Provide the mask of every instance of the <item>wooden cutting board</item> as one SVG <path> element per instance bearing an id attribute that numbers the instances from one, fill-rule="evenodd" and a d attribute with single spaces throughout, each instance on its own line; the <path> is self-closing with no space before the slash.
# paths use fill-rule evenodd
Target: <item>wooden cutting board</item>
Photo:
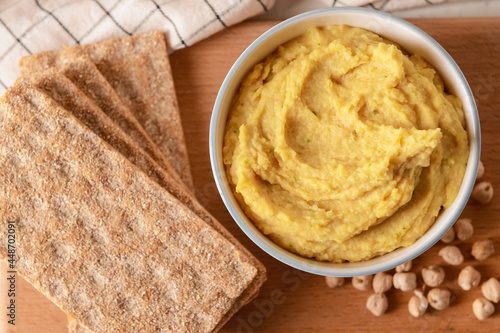
<path id="1" fill-rule="evenodd" d="M 467 292 L 459 290 L 456 279 L 460 269 L 469 264 L 475 266 L 483 275 L 483 281 L 492 276 L 500 278 L 500 195 L 487 205 L 469 204 L 462 216 L 473 219 L 476 234 L 468 241 L 458 244 L 465 256 L 465 263 L 457 267 L 444 266 L 447 276 L 446 284 L 452 291 L 453 298 L 450 308 L 440 312 L 431 310 L 423 317 L 416 319 L 410 316 L 407 309 L 407 303 L 412 294 L 394 290 L 388 291 L 389 308 L 386 314 L 376 318 L 364 307 L 370 293 L 355 290 L 348 279 L 345 286 L 335 289 L 327 289 L 323 277 L 302 273 L 275 260 L 255 246 L 234 223 L 219 197 L 211 172 L 208 149 L 209 123 L 213 104 L 218 90 L 231 65 L 248 45 L 277 22 L 247 22 L 228 29 L 196 45 L 172 54 L 171 59 L 197 196 L 202 204 L 266 265 L 268 272 L 268 280 L 263 287 L 258 298 L 238 312 L 221 332 L 310 332 L 355 331 L 391 332 L 458 331 L 463 332 L 492 331 L 500 329 L 500 304 L 496 304 L 496 314 L 481 323 L 473 316 L 471 305 L 474 299 L 481 296 L 480 287 Z M 458 63 L 470 83 L 478 105 L 482 129 L 482 159 L 486 168 L 485 180 L 490 181 L 500 194 L 500 179 L 497 168 L 500 163 L 500 102 L 500 18 L 462 18 L 458 19 L 415 19 L 409 20 L 439 41 Z M 23 280 L 17 281 L 17 324 L 15 328 L 8 326 L 5 307 L 7 299 L 6 268 L 2 263 L 0 302 L 0 332 L 67 332 L 67 322 L 65 314 Z M 489 237 L 495 242 L 498 254 L 483 262 L 474 261 L 470 254 L 472 242 Z M 419 273 L 424 265 L 443 264 L 437 253 L 444 244 L 438 244 L 414 261 L 413 271 Z"/>

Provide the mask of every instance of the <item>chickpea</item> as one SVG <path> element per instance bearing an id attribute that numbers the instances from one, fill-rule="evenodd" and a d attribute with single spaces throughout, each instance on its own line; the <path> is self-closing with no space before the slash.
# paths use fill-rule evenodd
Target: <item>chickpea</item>
<path id="1" fill-rule="evenodd" d="M 344 285 L 345 279 L 346 278 L 340 277 L 336 277 L 328 276 L 324 279 L 326 279 L 326 283 L 328 287 L 333 288 L 339 287 L 343 285 Z"/>
<path id="2" fill-rule="evenodd" d="M 383 293 L 391 289 L 392 287 L 392 283 L 393 279 L 391 275 L 384 272 L 380 272 L 374 275 L 372 286 L 375 293 Z"/>
<path id="3" fill-rule="evenodd" d="M 406 291 L 410 291 L 415 289 L 417 284 L 416 279 L 416 274 L 411 272 L 400 272 L 402 273 L 398 273 L 394 274 L 393 278 L 393 282 L 394 288 L 399 289 L 406 292 Z"/>
<path id="4" fill-rule="evenodd" d="M 471 194 L 471 197 L 478 202 L 482 204 L 486 204 L 490 202 L 492 200 L 494 193 L 493 187 L 491 183 L 483 181 L 475 185 Z"/>
<path id="5" fill-rule="evenodd" d="M 483 295 L 486 299 L 495 303 L 498 303 L 500 299 L 500 282 L 495 278 L 490 278 L 490 279 L 483 283 L 481 287 L 481 292 L 482 290 Z"/>
<path id="6" fill-rule="evenodd" d="M 455 234 L 455 230 L 453 227 L 449 229 L 441 239 L 442 242 L 445 243 L 450 243 L 454 241 L 456 233 Z"/>
<path id="7" fill-rule="evenodd" d="M 494 245 L 492 241 L 488 239 L 485 240 L 477 241 L 473 244 L 471 252 L 472 256 L 476 259 L 481 261 L 486 259 L 492 255 L 495 251 Z"/>
<path id="8" fill-rule="evenodd" d="M 414 291 L 415 295 L 410 298 L 408 305 L 408 309 L 411 315 L 416 318 L 422 316 L 426 311 L 428 307 L 428 300 L 424 297 L 422 292 L 417 290 Z"/>
<path id="9" fill-rule="evenodd" d="M 470 219 L 464 219 L 466 218 L 457 220 L 454 226 L 455 232 L 456 232 L 456 236 L 459 240 L 464 241 L 468 239 L 473 235 L 474 229 L 473 227 Z"/>
<path id="10" fill-rule="evenodd" d="M 397 266 L 395 269 L 397 273 L 403 272 L 407 272 L 411 270 L 412 266 L 412 260 L 410 260 L 406 262 Z"/>
<path id="11" fill-rule="evenodd" d="M 486 319 L 494 313 L 494 305 L 489 301 L 483 298 L 479 298 L 475 299 L 472 305 L 474 315 L 475 315 L 477 319 L 482 320 Z"/>
<path id="12" fill-rule="evenodd" d="M 481 278 L 481 274 L 474 267 L 470 266 L 465 266 L 467 267 L 463 268 L 459 274 L 458 279 L 458 283 L 461 288 L 466 291 L 470 290 L 474 287 L 478 286 L 480 282 Z"/>
<path id="13" fill-rule="evenodd" d="M 434 288 L 429 291 L 427 295 L 427 299 L 429 303 L 434 309 L 439 310 L 443 310 L 449 307 L 450 300 L 451 296 L 451 292 L 448 289 Z"/>
<path id="14" fill-rule="evenodd" d="M 388 307 L 388 300 L 384 293 L 377 293 L 376 294 L 372 294 L 368 299 L 366 305 L 367 309 L 374 315 L 376 316 L 380 316 L 385 313 Z"/>
<path id="15" fill-rule="evenodd" d="M 445 278 L 445 272 L 440 266 L 436 265 L 430 265 L 432 266 L 424 267 L 422 270 L 422 278 L 425 284 L 430 287 L 437 287 L 442 284 Z"/>
<path id="16" fill-rule="evenodd" d="M 478 166 L 477 172 L 476 179 L 477 180 L 481 179 L 484 175 L 485 171 L 485 169 L 484 165 L 482 161 L 479 161 Z"/>
<path id="17" fill-rule="evenodd" d="M 443 258 L 445 262 L 451 265 L 459 265 L 464 262 L 464 258 L 460 250 L 457 246 L 446 246 L 439 251 L 439 255 Z"/>
<path id="18" fill-rule="evenodd" d="M 365 291 L 371 290 L 372 286 L 372 283 L 373 275 L 366 275 L 364 276 L 357 276 L 352 278 L 352 284 L 354 288 L 358 290 Z"/>

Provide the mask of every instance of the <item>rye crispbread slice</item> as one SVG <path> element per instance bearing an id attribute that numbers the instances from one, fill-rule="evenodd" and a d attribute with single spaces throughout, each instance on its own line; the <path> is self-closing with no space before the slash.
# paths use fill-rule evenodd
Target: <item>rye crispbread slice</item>
<path id="1" fill-rule="evenodd" d="M 58 51 L 43 52 L 22 58 L 20 62 L 21 71 L 24 76 L 28 76 L 32 73 L 39 72 L 49 67 L 63 67 L 65 62 L 63 54 L 67 52 L 84 54 L 88 56 L 122 99 L 126 106 L 130 108 L 139 122 L 187 186 L 192 189 L 192 183 L 187 152 L 175 90 L 164 35 L 159 30 L 146 34 L 131 36 L 120 39 L 103 41 L 98 43 L 76 46 Z"/>
<path id="2" fill-rule="evenodd" d="M 84 94 L 67 78 L 51 67 L 42 74 L 33 75 L 30 79 L 37 87 L 41 89 L 70 112 L 91 130 L 137 166 L 151 178 L 163 187 L 236 246 L 241 252 L 245 254 L 257 270 L 257 275 L 248 288 L 235 303 L 226 316 L 226 322 L 242 306 L 257 296 L 260 287 L 266 279 L 265 267 L 244 247 L 193 197 L 186 191 L 172 175 L 173 172 L 167 173 L 131 139 L 119 128 L 99 109 L 97 105 Z"/>
<path id="3" fill-rule="evenodd" d="M 84 54 L 78 55 L 78 52 L 72 52 L 70 48 L 60 55 L 63 60 L 60 71 L 68 78 L 86 95 L 95 102 L 100 109 L 107 115 L 126 133 L 137 142 L 139 146 L 157 162 L 160 166 L 166 170 L 173 170 L 169 163 L 152 140 L 139 123 L 129 108 L 125 106 L 120 98 L 109 83 L 102 75 L 90 58 Z M 188 184 L 181 183 L 189 187 L 187 188 L 193 193 L 192 183 Z"/>
<path id="4" fill-rule="evenodd" d="M 180 184 L 180 179 L 176 179 L 173 171 L 164 170 L 129 137 L 125 132 L 115 125 L 111 119 L 90 99 L 86 96 L 70 81 L 54 69 L 49 69 L 42 74 L 32 76 L 31 79 L 37 87 L 45 92 L 101 138 L 123 155 L 151 178 L 195 213 L 225 237 L 249 256 L 265 280 L 265 269 L 263 265 L 225 228 L 191 195 Z"/>
<path id="5" fill-rule="evenodd" d="M 79 323 L 77 319 L 74 319 L 69 316 L 68 317 L 68 333 L 86 333 L 93 332 L 86 328 L 81 324 Z"/>
<path id="6" fill-rule="evenodd" d="M 159 186 L 45 94 L 21 78 L 0 100 L 0 168 L 6 172 L 0 173 L 0 213 L 7 220 L 15 221 L 18 235 L 16 267 L 19 273 L 65 311 L 93 331 L 146 332 L 164 329 L 176 332 L 208 332 L 214 329 L 254 278 L 257 271 L 234 246 Z M 0 256 L 5 260 L 7 253 L 6 244 L 0 244 Z M 1 222 L 1 232 L 6 232 L 7 222 Z"/>
<path id="7" fill-rule="evenodd" d="M 219 324 L 219 328 L 242 306 L 255 298 L 258 294 L 259 288 L 266 279 L 265 267 L 257 260 L 243 247 L 238 242 L 228 231 L 224 228 L 200 205 L 187 194 L 183 192 L 181 196 L 185 204 L 186 202 L 197 214 L 203 218 L 213 226 L 227 238 L 231 240 L 235 245 L 248 255 L 250 256 L 254 264 L 258 269 L 258 275 L 250 287 L 238 300 L 226 316 Z M 172 182 L 167 182 L 171 192 L 179 198 L 179 192 L 172 188 Z M 61 67 L 65 67 L 64 62 L 68 63 L 67 54 L 72 53 L 74 58 L 74 52 L 66 52 L 66 58 L 61 66 Z M 142 166 L 147 168 L 147 163 Z M 150 170 L 147 174 L 152 174 Z M 163 180 L 163 186 L 165 186 L 165 182 Z M 193 205 L 197 207 L 193 209 Z M 154 178 L 158 181 L 157 177 Z M 154 175 L 157 172 L 153 172 Z"/>
<path id="8" fill-rule="evenodd" d="M 84 93 L 65 76 L 60 73 L 54 68 L 50 68 L 43 73 L 32 75 L 29 80 L 38 88 L 42 90 L 100 137 L 114 148 L 131 162 L 137 166 L 155 181 L 162 185 L 166 181 L 180 187 L 181 183 L 180 179 L 172 169 L 167 167 L 163 168 L 149 155 L 141 148 L 137 142 L 127 135 L 123 129 L 118 127 L 114 121 L 106 114 L 102 111 L 94 101 L 87 97 Z"/>
<path id="9" fill-rule="evenodd" d="M 157 147 L 152 141 L 129 109 L 124 105 L 119 97 L 106 79 L 104 78 L 95 65 L 87 55 L 79 53 L 71 52 L 70 48 L 60 56 L 65 60 L 61 70 L 65 76 L 71 80 L 83 93 L 95 102 L 100 109 L 104 112 L 148 154 L 154 160 L 165 170 L 172 174 L 170 166 Z M 68 317 L 68 329 L 69 333 L 83 333 L 90 332 L 75 319 Z M 194 184 L 185 184 L 174 176 L 180 185 L 191 186 Z M 71 111 L 71 107 L 62 105 L 67 109 Z M 194 188 L 189 188 L 192 194 L 194 192 Z M 38 77 L 44 81 L 37 73 Z"/>

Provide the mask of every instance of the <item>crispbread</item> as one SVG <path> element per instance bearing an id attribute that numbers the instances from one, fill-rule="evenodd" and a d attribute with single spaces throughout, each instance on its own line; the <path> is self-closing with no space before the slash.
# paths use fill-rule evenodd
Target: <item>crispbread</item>
<path id="1" fill-rule="evenodd" d="M 75 319 L 72 318 L 68 316 L 68 333 L 85 333 L 92 332 L 86 328 Z"/>
<path id="2" fill-rule="evenodd" d="M 95 102 L 100 109 L 105 113 L 126 133 L 137 142 L 139 146 L 157 162 L 160 166 L 166 170 L 171 170 L 172 168 L 169 163 L 139 123 L 132 113 L 129 108 L 125 106 L 110 84 L 102 75 L 90 58 L 84 54 L 79 55 L 71 51 L 73 49 L 68 49 L 60 55 L 63 60 L 60 70 L 67 77 L 86 95 Z M 193 193 L 192 183 L 182 185 L 190 186 L 188 189 Z"/>
<path id="3" fill-rule="evenodd" d="M 180 179 L 174 171 L 168 167 L 161 168 L 146 152 L 107 116 L 100 108 L 66 77 L 61 74 L 54 68 L 50 68 L 43 73 L 32 75 L 30 79 L 37 87 L 45 92 L 104 140 L 133 163 L 146 172 L 152 179 L 161 184 L 166 181 L 174 183 L 179 187 L 181 183 Z"/>
<path id="4" fill-rule="evenodd" d="M 245 248 L 192 197 L 186 191 L 172 175 L 173 171 L 167 173 L 157 164 L 132 140 L 105 115 L 96 105 L 65 77 L 52 68 L 40 75 L 32 76 L 31 80 L 69 111 L 98 135 L 121 153 L 130 161 L 135 164 L 159 184 L 167 190 L 225 237 L 239 249 L 257 269 L 257 275 L 248 288 L 239 298 L 228 312 L 224 320 L 228 320 L 239 308 L 253 299 L 258 293 L 259 288 L 266 279 L 265 267 Z"/>
<path id="5" fill-rule="evenodd" d="M 188 209 L 144 174 L 46 95 L 21 78 L 0 101 L 0 168 L 5 171 L 1 175 L 0 213 L 7 220 L 15 220 L 17 228 L 17 269 L 31 283 L 67 312 L 94 331 L 145 332 L 163 329 L 176 332 L 208 332 L 214 329 L 258 272 L 242 253 Z M 7 253 L 6 244 L 0 244 L 0 255 L 4 260 Z M 6 233 L 7 222 L 1 222 L 1 232 Z"/>
<path id="6" fill-rule="evenodd" d="M 243 247 L 238 242 L 229 232 L 225 229 L 200 205 L 189 194 L 184 191 L 179 191 L 178 188 L 169 177 L 161 177 L 162 180 L 158 179 L 157 174 L 157 168 L 151 167 L 151 163 L 139 163 L 139 166 L 145 170 L 145 171 L 177 197 L 189 206 L 201 217 L 220 232 L 233 243 L 243 252 L 250 256 L 251 260 L 258 269 L 258 274 L 251 285 L 239 299 L 219 324 L 219 328 L 224 323 L 243 305 L 249 302 L 257 296 L 260 287 L 266 278 L 265 269 L 263 265 L 257 260 Z M 59 67 L 64 67 L 64 63 L 60 63 Z M 134 157 L 130 160 L 134 161 L 138 157 Z M 71 54 L 75 52 L 67 52 Z M 65 62 L 69 61 L 65 58 Z M 114 136 L 117 134 L 112 134 L 110 135 Z M 144 160 L 141 157 L 140 160 Z"/>
<path id="7" fill-rule="evenodd" d="M 81 53 L 89 56 L 103 75 L 122 99 L 126 106 L 130 108 L 140 123 L 181 178 L 188 188 L 192 188 L 192 181 L 190 172 L 187 152 L 180 118 L 165 40 L 162 32 L 157 31 L 147 34 L 126 37 L 121 39 L 111 40 L 93 44 L 81 45 L 69 48 L 71 52 Z M 22 73 L 27 76 L 50 67 L 60 67 L 64 65 L 64 57 L 61 55 L 69 49 L 40 53 L 22 58 L 20 64 Z"/>
<path id="8" fill-rule="evenodd" d="M 241 247 L 241 250 L 246 252 L 250 256 L 254 257 L 221 225 L 215 219 L 201 204 L 182 187 L 173 175 L 173 171 L 170 173 L 162 168 L 148 155 L 129 137 L 119 128 L 103 113 L 96 104 L 86 96 L 73 84 L 65 77 L 61 75 L 54 69 L 49 69 L 40 75 L 36 75 L 31 78 L 37 87 L 41 89 L 70 112 L 100 137 L 138 167 L 156 182 L 164 188 L 170 193 L 237 246 Z M 256 265 L 261 266 L 261 264 L 255 259 Z M 265 269 L 262 265 L 261 270 L 265 273 Z"/>

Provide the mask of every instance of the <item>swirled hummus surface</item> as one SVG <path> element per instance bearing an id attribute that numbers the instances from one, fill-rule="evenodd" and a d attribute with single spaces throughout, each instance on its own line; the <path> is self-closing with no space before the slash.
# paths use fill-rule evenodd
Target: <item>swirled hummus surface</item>
<path id="1" fill-rule="evenodd" d="M 344 26 L 310 28 L 305 34 L 286 43 L 252 69 L 244 80 L 233 102 L 224 137 L 224 161 L 228 175 L 239 203 L 258 228 L 280 246 L 300 255 L 333 262 L 362 261 L 412 244 L 428 230 L 442 209 L 448 207 L 456 197 L 465 172 L 469 149 L 462 104 L 459 99 L 445 92 L 443 81 L 433 67 L 416 55 L 409 55 L 394 43 L 364 29 Z"/>

